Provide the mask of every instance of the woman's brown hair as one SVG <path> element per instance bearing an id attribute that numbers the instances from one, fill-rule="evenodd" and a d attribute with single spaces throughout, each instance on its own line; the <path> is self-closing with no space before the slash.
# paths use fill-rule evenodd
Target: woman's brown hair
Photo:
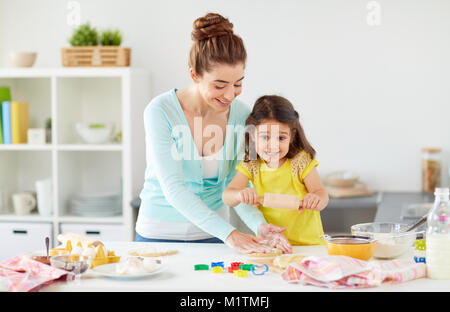
<path id="1" fill-rule="evenodd" d="M 208 72 L 214 64 L 225 64 L 234 65 L 240 63 L 245 65 L 247 54 L 242 39 L 233 33 L 233 25 L 230 21 L 219 14 L 213 13 L 209 13 L 204 16 L 196 19 L 193 24 L 193 29 L 191 37 L 194 42 L 190 50 L 188 63 L 190 68 L 194 69 L 197 75 L 201 76 L 205 71 Z"/>
<path id="2" fill-rule="evenodd" d="M 299 121 L 299 115 L 290 101 L 283 97 L 275 95 L 267 95 L 259 98 L 256 101 L 252 111 L 246 121 L 247 130 L 245 134 L 245 156 L 244 161 L 248 161 L 256 158 L 255 142 L 251 138 L 250 131 L 254 130 L 255 128 L 266 120 L 275 120 L 281 123 L 289 125 L 291 132 L 292 141 L 291 141 L 286 158 L 292 158 L 303 150 L 310 155 L 311 159 L 315 157 L 316 152 L 307 139 L 303 129 Z"/>

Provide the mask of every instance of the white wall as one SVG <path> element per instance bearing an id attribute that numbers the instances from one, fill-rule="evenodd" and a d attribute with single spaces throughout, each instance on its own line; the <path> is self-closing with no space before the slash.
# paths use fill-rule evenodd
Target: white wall
<path id="1" fill-rule="evenodd" d="M 81 7 L 81 22 L 89 21 L 98 28 L 117 27 L 124 33 L 124 46 L 132 47 L 132 65 L 149 69 L 152 76 L 151 93 L 155 95 L 174 87 L 181 88 L 189 83 L 187 57 L 191 42 L 190 35 L 193 19 L 210 11 L 218 12 L 230 18 L 235 27 L 235 32 L 243 37 L 249 55 L 242 97 L 250 106 L 260 95 L 273 93 L 285 96 L 293 102 L 299 112 L 308 137 L 318 152 L 319 172 L 323 174 L 334 170 L 349 169 L 356 171 L 371 189 L 416 191 L 420 189 L 420 148 L 424 146 L 438 146 L 443 148 L 445 157 L 443 182 L 447 184 L 450 140 L 450 0 L 378 0 L 381 7 L 381 25 L 369 26 L 366 20 L 368 12 L 366 0 L 243 1 L 235 0 L 110 1 L 106 0 L 79 0 Z M 9 51 L 26 50 L 38 51 L 37 67 L 61 66 L 60 48 L 67 45 L 73 28 L 67 24 L 67 0 L 0 0 L 0 66 L 9 66 Z"/>

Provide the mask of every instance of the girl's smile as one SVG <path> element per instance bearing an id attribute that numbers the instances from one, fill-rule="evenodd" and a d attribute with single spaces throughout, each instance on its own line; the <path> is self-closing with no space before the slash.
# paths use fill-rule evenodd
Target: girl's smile
<path id="1" fill-rule="evenodd" d="M 256 152 L 267 164 L 270 168 L 277 168 L 284 163 L 284 159 L 289 151 L 289 147 L 291 140 L 291 131 L 289 126 L 274 120 L 266 120 L 256 127 L 256 137 L 254 141 L 256 145 Z"/>

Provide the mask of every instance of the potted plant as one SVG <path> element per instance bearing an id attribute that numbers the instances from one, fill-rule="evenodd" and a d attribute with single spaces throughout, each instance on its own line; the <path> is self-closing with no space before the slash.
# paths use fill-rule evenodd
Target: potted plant
<path id="1" fill-rule="evenodd" d="M 98 33 L 96 29 L 91 27 L 89 22 L 86 23 L 81 25 L 77 28 L 74 31 L 71 38 L 69 40 L 71 46 L 97 46 L 98 44 Z"/>
<path id="2" fill-rule="evenodd" d="M 74 29 L 72 36 L 68 40 L 71 45 L 71 48 L 62 48 L 62 65 L 65 66 L 124 66 L 130 66 L 131 49 L 120 46 L 122 42 L 122 35 L 119 29 L 114 29 L 116 30 L 109 29 L 99 32 L 87 22 Z"/>
<path id="3" fill-rule="evenodd" d="M 120 46 L 122 41 L 122 35 L 119 29 L 113 30 L 109 29 L 101 32 L 100 38 L 100 42 L 102 46 Z"/>

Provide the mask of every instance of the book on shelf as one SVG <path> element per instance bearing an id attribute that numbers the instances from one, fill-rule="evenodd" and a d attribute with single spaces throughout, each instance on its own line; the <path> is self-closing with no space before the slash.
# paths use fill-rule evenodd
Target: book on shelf
<path id="1" fill-rule="evenodd" d="M 27 133 L 29 126 L 29 106 L 28 102 L 8 101 L 3 101 L 1 105 L 2 143 L 5 144 L 22 144 L 27 143 Z"/>
<path id="2" fill-rule="evenodd" d="M 11 102 L 9 101 L 3 101 L 2 104 L 2 124 L 3 144 L 10 144 L 12 143 L 11 138 Z"/>
<path id="3" fill-rule="evenodd" d="M 0 87 L 0 144 L 3 144 L 3 130 L 2 123 L 3 125 L 2 118 L 2 102 L 5 101 L 11 101 L 11 98 L 10 91 L 9 87 Z"/>
<path id="4" fill-rule="evenodd" d="M 22 144 L 27 143 L 27 133 L 29 126 L 29 106 L 28 102 L 11 101 L 11 138 L 12 144 Z"/>
<path id="5" fill-rule="evenodd" d="M 1 103 L 3 102 L 0 102 L 0 144 L 3 144 L 3 131 L 2 127 L 3 129 L 2 123 L 3 125 L 2 120 L 2 109 L 1 105 L 2 107 Z"/>

